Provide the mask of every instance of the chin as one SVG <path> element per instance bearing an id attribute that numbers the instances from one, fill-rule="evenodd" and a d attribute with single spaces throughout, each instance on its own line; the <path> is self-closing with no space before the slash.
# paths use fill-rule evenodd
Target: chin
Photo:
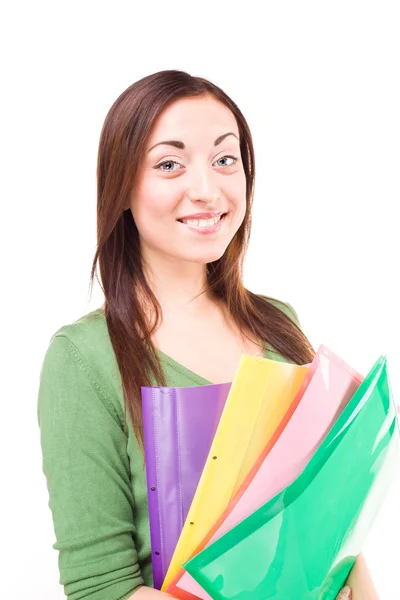
<path id="1" fill-rule="evenodd" d="M 206 264 L 214 262 L 218 260 L 224 255 L 225 251 L 224 249 L 223 251 L 217 252 L 210 252 L 204 253 L 204 252 L 200 254 L 192 256 L 184 256 L 185 260 L 192 262 L 203 264 L 207 265 Z"/>

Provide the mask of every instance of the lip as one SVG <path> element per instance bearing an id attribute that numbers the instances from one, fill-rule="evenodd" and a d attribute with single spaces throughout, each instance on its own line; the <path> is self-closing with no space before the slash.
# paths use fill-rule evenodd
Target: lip
<path id="1" fill-rule="evenodd" d="M 222 215 L 225 213 L 222 211 L 218 212 L 208 212 L 198 213 L 186 216 L 181 217 L 178 219 L 179 221 L 186 220 L 191 220 L 208 219 L 217 217 Z"/>

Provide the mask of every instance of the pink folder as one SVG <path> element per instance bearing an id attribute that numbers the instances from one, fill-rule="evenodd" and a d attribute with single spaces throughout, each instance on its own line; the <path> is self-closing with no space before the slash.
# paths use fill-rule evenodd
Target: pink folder
<path id="1" fill-rule="evenodd" d="M 297 406 L 294 411 L 288 410 L 292 415 L 279 437 L 269 444 L 258 460 L 247 478 L 220 518 L 197 549 L 195 554 L 219 538 L 283 490 L 297 478 L 306 466 L 330 428 L 363 381 L 363 377 L 327 348 L 320 346 L 301 388 L 293 401 Z M 167 591 L 180 599 L 200 598 L 204 600 L 212 599 L 195 580 L 182 568 Z"/>

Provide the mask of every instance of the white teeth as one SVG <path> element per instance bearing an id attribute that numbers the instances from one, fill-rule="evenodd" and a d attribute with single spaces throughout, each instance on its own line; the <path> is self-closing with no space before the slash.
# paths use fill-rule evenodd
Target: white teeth
<path id="1" fill-rule="evenodd" d="M 222 215 L 219 216 L 214 218 L 208 219 L 182 219 L 182 222 L 191 226 L 199 228 L 204 228 L 209 227 L 214 225 L 221 219 Z"/>

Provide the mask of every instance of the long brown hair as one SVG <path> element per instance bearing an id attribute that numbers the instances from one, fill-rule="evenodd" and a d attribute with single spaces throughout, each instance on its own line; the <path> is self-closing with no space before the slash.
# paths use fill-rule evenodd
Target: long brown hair
<path id="1" fill-rule="evenodd" d="M 249 240 L 255 176 L 255 162 L 252 138 L 247 122 L 236 104 L 218 87 L 209 81 L 178 70 L 166 70 L 149 75 L 131 85 L 116 100 L 107 114 L 100 136 L 97 170 L 97 247 L 91 270 L 90 288 L 95 275 L 104 293 L 106 323 L 120 372 L 124 397 L 125 415 L 128 407 L 136 439 L 143 450 L 143 432 L 141 402 L 141 386 L 154 385 L 166 385 L 165 376 L 151 337 L 159 325 L 162 314 L 161 307 L 146 280 L 143 269 L 138 231 L 131 212 L 126 207 L 144 160 L 146 145 L 155 122 L 165 108 L 176 100 L 188 97 L 211 95 L 230 109 L 236 119 L 240 136 L 240 150 L 246 178 L 246 197 L 247 209 L 243 222 L 221 258 L 207 265 L 207 289 L 211 296 L 223 302 L 232 318 L 241 331 L 249 331 L 257 338 L 269 343 L 282 355 L 297 364 L 306 364 L 313 359 L 314 351 L 310 343 L 298 326 L 277 307 L 245 288 L 242 282 L 242 267 Z M 139 295 L 151 309 L 145 313 Z M 95 273 L 99 265 L 101 282 Z"/>

